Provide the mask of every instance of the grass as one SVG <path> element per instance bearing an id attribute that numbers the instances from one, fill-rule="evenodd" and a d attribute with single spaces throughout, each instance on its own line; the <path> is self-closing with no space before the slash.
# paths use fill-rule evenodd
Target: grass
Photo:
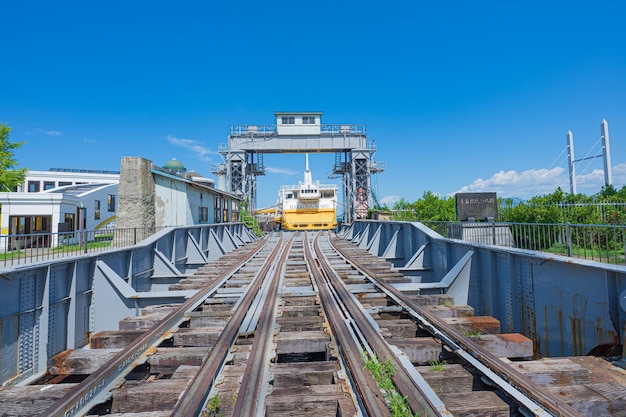
<path id="1" fill-rule="evenodd" d="M 73 244 L 71 245 L 65 245 L 56 247 L 51 251 L 54 253 L 73 252 L 77 252 L 83 250 L 85 245 Z M 96 241 L 94 242 L 88 242 L 87 249 L 96 249 L 107 248 L 111 246 L 111 241 Z"/>
<path id="2" fill-rule="evenodd" d="M 626 262 L 626 257 L 623 250 L 615 250 L 603 249 L 596 247 L 587 248 L 574 245 L 572 247 L 572 256 L 574 257 L 586 259 L 603 260 L 608 263 L 623 264 Z M 558 243 L 552 246 L 552 247 L 544 249 L 545 252 L 567 256 L 568 252 L 567 245 Z"/>
<path id="3" fill-rule="evenodd" d="M 472 329 L 467 329 L 462 331 L 462 333 L 467 337 L 473 340 L 478 340 L 483 334 L 482 332 Z"/>
<path id="4" fill-rule="evenodd" d="M 393 382 L 392 378 L 395 373 L 395 369 L 389 358 L 386 362 L 381 362 L 375 357 L 370 357 L 364 353 L 363 360 L 366 363 L 364 369 L 368 370 L 374 379 L 378 387 L 383 393 L 387 404 L 393 417 L 416 417 L 421 416 L 419 412 L 414 414 L 408 404 L 405 397 L 401 396 L 397 391 Z"/>
<path id="5" fill-rule="evenodd" d="M 9 251 L 11 252 L 0 253 L 0 260 L 10 260 L 19 258 L 25 256 L 25 252 L 21 251 Z"/>
<path id="6" fill-rule="evenodd" d="M 207 408 L 208 416 L 212 416 L 211 417 L 220 415 L 219 410 L 220 410 L 221 402 L 220 398 L 218 395 L 214 395 L 214 396 L 210 398 L 207 404 Z"/>
<path id="7" fill-rule="evenodd" d="M 438 360 L 431 360 L 428 362 L 432 370 L 436 371 L 441 372 L 445 371 L 445 366 L 446 362 L 444 361 L 442 362 Z"/>

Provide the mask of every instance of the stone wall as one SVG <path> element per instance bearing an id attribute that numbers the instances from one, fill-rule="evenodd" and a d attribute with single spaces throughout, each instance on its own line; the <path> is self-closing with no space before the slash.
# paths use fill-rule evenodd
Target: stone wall
<path id="1" fill-rule="evenodd" d="M 155 228 L 155 184 L 152 172 L 152 161 L 139 157 L 123 157 L 121 161 L 119 189 L 118 191 L 119 203 L 117 214 L 116 229 L 140 228 Z"/>

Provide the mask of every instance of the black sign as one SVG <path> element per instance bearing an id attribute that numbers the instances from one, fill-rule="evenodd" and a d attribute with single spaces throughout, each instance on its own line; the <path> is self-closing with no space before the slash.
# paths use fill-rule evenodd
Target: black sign
<path id="1" fill-rule="evenodd" d="M 496 193 L 458 193 L 455 195 L 456 199 L 456 208 L 457 220 L 465 221 L 469 219 L 482 220 L 497 220 L 498 214 L 497 197 Z"/>

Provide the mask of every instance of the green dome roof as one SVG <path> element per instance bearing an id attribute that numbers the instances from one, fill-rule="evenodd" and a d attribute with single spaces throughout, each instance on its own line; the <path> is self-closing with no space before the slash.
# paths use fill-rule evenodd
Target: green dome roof
<path id="1" fill-rule="evenodd" d="M 182 163 L 175 158 L 173 158 L 167 162 L 163 167 L 165 169 L 173 172 L 180 173 L 185 173 L 186 169 Z"/>

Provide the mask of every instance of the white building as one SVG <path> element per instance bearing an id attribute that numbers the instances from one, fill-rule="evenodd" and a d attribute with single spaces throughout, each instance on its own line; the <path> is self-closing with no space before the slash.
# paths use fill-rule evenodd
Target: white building
<path id="1" fill-rule="evenodd" d="M 25 247 L 55 247 L 59 242 L 59 233 L 68 232 L 63 238 L 74 243 L 79 240 L 79 234 L 73 232 L 81 230 L 93 231 L 117 228 L 163 227 L 239 221 L 239 205 L 242 199 L 214 188 L 214 180 L 206 178 L 195 172 L 188 173 L 182 163 L 174 158 L 160 168 L 141 158 L 123 157 L 122 166 L 125 175 L 121 178 L 120 172 L 71 169 L 52 169 L 48 171 L 29 171 L 23 184 L 14 192 L 0 192 L 0 252 Z M 129 168 L 127 161 L 138 161 L 142 169 L 138 170 L 131 162 Z M 94 233 L 87 235 L 87 239 L 93 238 Z M 142 201 L 136 206 L 137 197 Z M 119 201 L 123 194 L 125 201 Z M 13 235 L 31 235 L 16 237 Z"/>
<path id="2" fill-rule="evenodd" d="M 241 198 L 232 194 L 216 189 L 213 180 L 205 178 L 194 172 L 189 173 L 179 161 L 172 159 L 162 167 L 157 167 L 149 160 L 139 157 L 122 157 L 119 194 L 120 204 L 116 228 L 143 227 L 147 228 L 181 226 L 240 221 L 239 210 Z"/>
<path id="3" fill-rule="evenodd" d="M 119 183 L 119 171 L 109 171 L 80 169 L 56 168 L 52 168 L 47 171 L 27 171 L 23 184 L 17 187 L 14 191 L 21 192 L 29 192 L 34 193 L 60 187 L 71 185 L 77 185 L 93 183 L 110 184 Z"/>
<path id="4" fill-rule="evenodd" d="M 6 243 L 7 247 L 0 250 L 10 250 L 19 243 L 20 247 L 36 246 L 41 247 L 56 246 L 57 233 L 70 232 L 78 230 L 96 230 L 113 226 L 116 214 L 118 187 L 118 183 L 104 184 L 94 183 L 90 184 L 69 185 L 38 192 L 6 192 L 0 193 L 0 201 L 2 213 L 0 218 L 2 236 L 11 235 L 41 235 L 41 237 L 34 236 L 10 238 Z"/>
<path id="5" fill-rule="evenodd" d="M 277 135 L 320 135 L 321 131 L 321 118 L 322 112 L 275 112 Z"/>

